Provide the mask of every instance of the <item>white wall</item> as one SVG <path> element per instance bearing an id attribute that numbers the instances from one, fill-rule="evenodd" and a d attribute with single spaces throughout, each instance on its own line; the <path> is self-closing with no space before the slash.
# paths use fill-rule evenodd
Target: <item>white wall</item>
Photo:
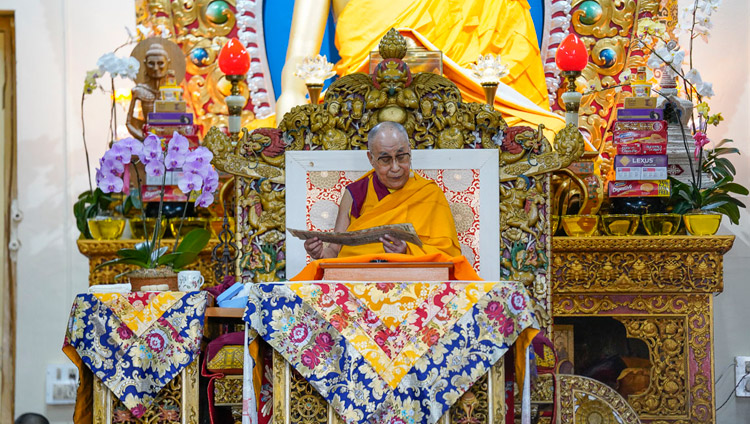
<path id="1" fill-rule="evenodd" d="M 95 68 L 97 57 L 126 41 L 124 26 L 134 27 L 134 1 L 100 0 L 0 0 L 0 10 L 14 10 L 16 14 L 17 53 L 19 202 L 25 218 L 19 229 L 22 244 L 18 265 L 18 300 L 16 413 L 41 412 L 55 423 L 70 422 L 72 407 L 46 407 L 44 400 L 45 369 L 47 364 L 68 362 L 60 350 L 72 296 L 86 289 L 87 263 L 74 244 L 77 234 L 72 213 L 72 205 L 78 193 L 87 189 L 84 155 L 80 134 L 80 94 L 85 71 Z M 733 137 L 744 152 L 738 163 L 740 181 L 750 186 L 750 120 L 748 59 L 750 55 L 750 13 L 746 1 L 725 1 L 716 16 L 710 45 L 696 44 L 694 58 L 705 80 L 713 81 L 716 95 L 710 104 L 715 111 L 722 111 L 727 121 L 709 133 L 710 138 Z M 721 233 L 738 235 L 734 249 L 727 255 L 724 293 L 715 299 L 715 360 L 717 375 L 738 355 L 750 355 L 750 249 L 750 216 L 744 212 L 741 226 L 724 226 Z M 108 117 L 108 100 L 99 93 L 86 101 L 87 128 L 93 161 L 102 154 L 106 140 Z M 717 415 L 719 423 L 745 423 L 750 415 L 750 399 L 732 399 Z M 723 401 L 734 385 L 733 377 L 727 374 L 717 387 L 717 402 Z"/>
<path id="2" fill-rule="evenodd" d="M 750 188 L 750 72 L 750 7 L 747 1 L 732 0 L 723 2 L 712 18 L 713 26 L 709 45 L 700 40 L 695 41 L 693 51 L 694 66 L 698 69 L 705 80 L 713 83 L 716 95 L 708 101 L 713 113 L 721 112 L 726 120 L 718 127 L 709 128 L 708 136 L 713 140 L 732 139 L 742 152 L 742 156 L 731 158 L 738 169 L 738 181 Z M 740 226 L 733 226 L 725 219 L 719 234 L 735 234 L 736 240 L 733 248 L 725 257 L 724 292 L 714 299 L 715 315 L 715 368 L 717 377 L 733 362 L 735 356 L 750 356 L 750 248 L 750 213 L 743 211 Z M 717 414 L 717 421 L 723 424 L 750 423 L 750 398 L 733 398 Z M 734 371 L 732 367 L 716 385 L 716 397 L 717 407 L 727 399 L 735 386 Z M 744 198 L 744 202 L 750 206 L 750 199 Z"/>
<path id="3" fill-rule="evenodd" d="M 98 57 L 127 41 L 125 26 L 134 27 L 134 1 L 100 0 L 0 0 L 0 10 L 15 10 L 16 33 L 18 114 L 18 182 L 20 207 L 25 215 L 18 232 L 22 245 L 18 258 L 16 381 L 16 415 L 26 412 L 42 413 L 55 423 L 72 422 L 72 407 L 45 406 L 45 369 L 49 363 L 70 363 L 61 351 L 67 319 L 74 295 L 87 287 L 88 266 L 84 257 L 77 251 L 75 240 L 78 234 L 72 213 L 72 206 L 78 194 L 88 188 L 80 125 L 80 97 L 86 71 L 95 68 Z M 100 157 L 105 148 L 109 112 L 106 96 L 100 93 L 91 96 L 86 102 L 86 121 L 93 162 Z"/>

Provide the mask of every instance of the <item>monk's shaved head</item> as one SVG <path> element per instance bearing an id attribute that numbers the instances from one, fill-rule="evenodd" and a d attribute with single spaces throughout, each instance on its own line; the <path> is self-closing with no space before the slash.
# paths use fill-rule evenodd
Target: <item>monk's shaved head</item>
<path id="1" fill-rule="evenodd" d="M 374 126 L 369 132 L 367 137 L 368 143 L 368 150 L 373 151 L 374 144 L 379 146 L 385 135 L 395 137 L 399 140 L 409 145 L 409 137 L 405 128 L 400 123 L 389 121 L 384 121 Z"/>
<path id="2" fill-rule="evenodd" d="M 411 149 L 408 134 L 402 125 L 395 122 L 386 121 L 378 124 L 368 133 L 368 149 L 367 156 L 379 180 L 388 188 L 394 190 L 402 188 L 408 180 L 411 174 L 410 170 L 411 162 Z"/>

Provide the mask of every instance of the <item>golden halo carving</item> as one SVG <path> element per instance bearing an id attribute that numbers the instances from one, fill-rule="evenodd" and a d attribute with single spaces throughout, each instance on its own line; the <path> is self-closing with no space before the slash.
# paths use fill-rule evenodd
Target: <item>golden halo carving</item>
<path id="1" fill-rule="evenodd" d="M 131 53 L 131 57 L 135 57 L 140 63 L 138 74 L 135 81 L 137 84 L 145 82 L 146 78 L 145 55 L 151 45 L 155 43 L 161 44 L 168 54 L 170 62 L 168 68 L 174 70 L 177 85 L 185 78 L 186 68 L 186 61 L 185 56 L 180 47 L 175 43 L 167 39 L 159 37 L 152 37 L 141 41 L 134 47 Z"/>

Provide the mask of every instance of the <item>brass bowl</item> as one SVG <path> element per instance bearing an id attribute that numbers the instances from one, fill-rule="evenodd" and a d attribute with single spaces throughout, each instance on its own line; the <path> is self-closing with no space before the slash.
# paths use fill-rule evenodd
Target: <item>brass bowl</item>
<path id="1" fill-rule="evenodd" d="M 180 229 L 180 224 L 182 221 L 182 225 L 179 237 L 182 238 L 191 231 L 199 228 L 203 229 L 207 229 L 208 224 L 208 220 L 205 218 L 184 218 L 184 222 L 181 218 L 175 218 L 170 220 L 170 227 L 172 234 L 172 236 L 176 238 L 178 234 L 178 229 Z"/>
<path id="2" fill-rule="evenodd" d="M 638 228 L 640 221 L 640 216 L 635 214 L 609 214 L 601 216 L 602 227 L 606 235 L 611 236 L 630 236 L 634 235 Z"/>
<path id="3" fill-rule="evenodd" d="M 106 218 L 101 217 L 97 218 L 92 218 L 87 220 L 88 227 L 92 237 L 96 240 L 116 240 L 120 238 L 124 231 L 126 220 L 123 218 Z"/>
<path id="4" fill-rule="evenodd" d="M 143 224 L 143 219 L 140 217 L 134 217 L 129 220 L 129 225 L 133 239 L 143 240 L 146 239 Z M 145 222 L 146 226 L 147 235 L 150 240 L 153 236 L 157 221 L 156 218 L 146 218 Z M 158 235 L 158 238 L 163 238 L 167 227 L 167 219 L 162 218 Z"/>
<path id="5" fill-rule="evenodd" d="M 699 212 L 695 213 L 686 213 L 683 217 L 684 223 L 687 230 L 691 235 L 703 236 L 716 234 L 721 224 L 722 216 L 720 213 L 708 212 Z"/>
<path id="6" fill-rule="evenodd" d="M 217 238 L 222 229 L 224 221 L 224 217 L 214 217 L 210 219 L 209 223 L 213 238 Z M 235 217 L 228 217 L 229 225 L 229 229 L 233 232 L 231 233 L 236 233 L 235 221 Z"/>
<path id="7" fill-rule="evenodd" d="M 596 233 L 599 219 L 599 215 L 565 215 L 561 217 L 563 227 L 567 235 L 571 237 L 588 237 L 592 236 Z"/>
<path id="8" fill-rule="evenodd" d="M 681 215 L 672 213 L 664 213 L 662 214 L 646 214 L 642 215 L 642 221 L 645 229 L 648 235 L 657 236 L 670 236 L 676 234 L 679 228 L 682 217 Z"/>

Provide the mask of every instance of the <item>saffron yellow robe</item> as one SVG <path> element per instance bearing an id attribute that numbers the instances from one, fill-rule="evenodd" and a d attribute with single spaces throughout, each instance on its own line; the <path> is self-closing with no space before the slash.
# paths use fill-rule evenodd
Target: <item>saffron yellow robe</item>
<path id="1" fill-rule="evenodd" d="M 550 112 L 546 82 L 533 23 L 527 0 L 443 0 L 439 1 L 407 0 L 351 0 L 340 14 L 336 26 L 336 43 L 341 59 L 336 65 L 338 75 L 367 71 L 370 52 L 376 50 L 380 40 L 390 28 L 394 27 L 413 36 L 429 50 L 441 50 L 444 55 L 444 75 L 455 83 L 460 89 L 464 102 L 484 102 L 484 90 L 468 70 L 481 54 L 501 54 L 502 62 L 508 65 L 510 73 L 502 81 L 495 99 L 495 106 L 510 126 L 525 125 L 534 127 L 541 123 L 555 133 L 564 127 L 564 119 Z"/>
<path id="2" fill-rule="evenodd" d="M 375 171 L 370 171 L 361 178 L 369 178 L 367 194 L 361 208 L 359 217 L 350 216 L 350 223 L 346 231 L 356 231 L 383 225 L 406 223 L 411 223 L 423 244 L 421 247 L 408 242 L 407 254 L 418 256 L 436 253 L 442 253 L 452 257 L 461 255 L 454 220 L 448 203 L 442 191 L 435 182 L 414 174 L 401 189 L 396 190 L 379 200 L 373 185 L 372 177 Z M 357 246 L 342 246 L 338 256 L 340 258 L 363 255 L 385 253 L 381 242 Z"/>

